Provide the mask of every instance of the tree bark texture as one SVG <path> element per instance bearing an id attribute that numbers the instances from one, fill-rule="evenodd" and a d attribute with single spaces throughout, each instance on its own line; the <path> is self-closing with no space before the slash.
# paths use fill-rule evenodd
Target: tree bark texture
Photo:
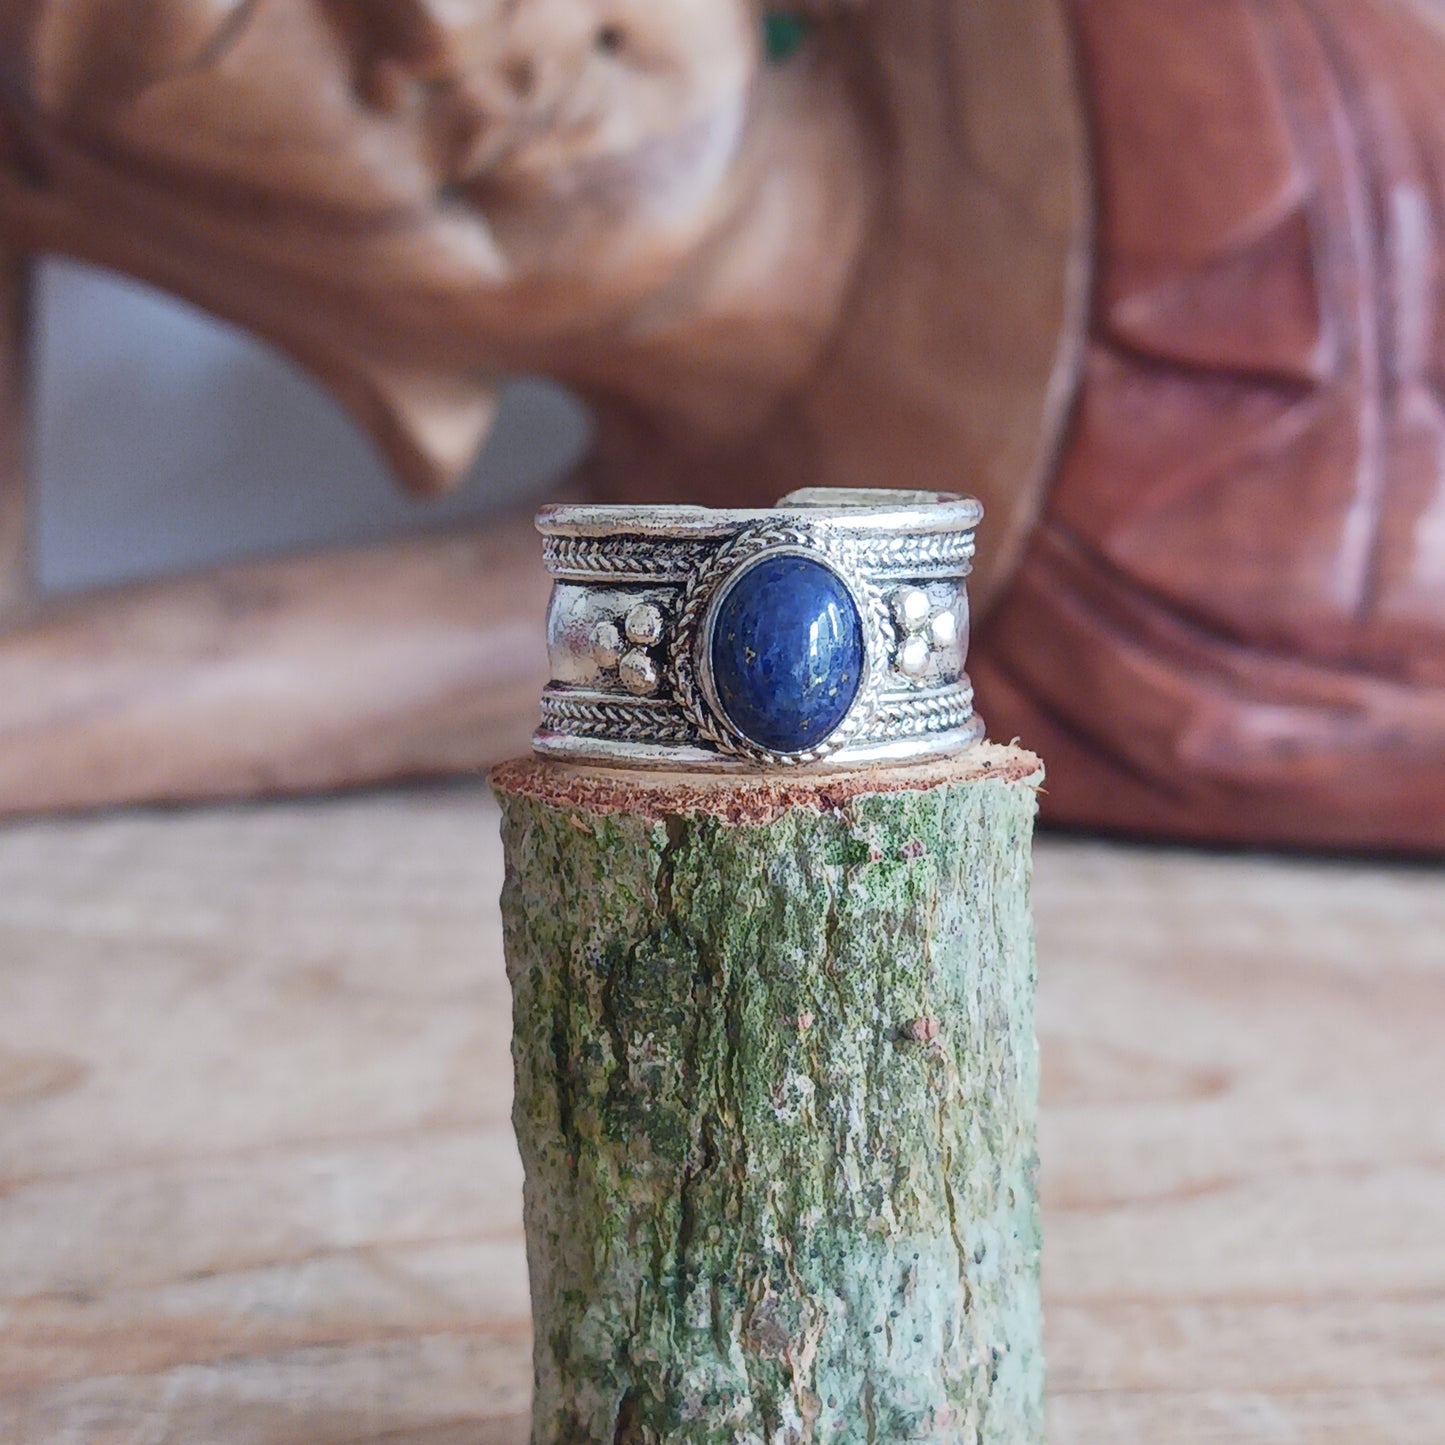
<path id="1" fill-rule="evenodd" d="M 526 1222 L 536 1330 L 533 1445 L 857 1445 L 918 1440 L 1024 1445 L 1043 1440 L 1030 863 L 1039 766 L 1027 753 L 986 745 L 946 764 L 805 779 L 659 778 L 519 762 L 496 770 L 508 864 L 502 907 L 515 1010 L 516 1126 L 526 1170 Z"/>

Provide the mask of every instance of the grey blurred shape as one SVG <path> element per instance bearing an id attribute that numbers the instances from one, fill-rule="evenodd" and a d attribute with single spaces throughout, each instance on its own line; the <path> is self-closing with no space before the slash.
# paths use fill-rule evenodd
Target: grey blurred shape
<path id="1" fill-rule="evenodd" d="M 585 410 L 561 389 L 538 380 L 509 383 L 493 437 L 459 493 L 438 501 L 415 501 L 398 492 L 367 441 L 317 385 L 267 346 L 171 297 L 93 268 L 53 258 L 40 265 L 37 285 L 33 465 L 39 491 L 35 564 L 41 590 L 53 594 L 181 571 L 221 561 L 419 534 L 545 496 L 584 453 L 589 431 Z"/>

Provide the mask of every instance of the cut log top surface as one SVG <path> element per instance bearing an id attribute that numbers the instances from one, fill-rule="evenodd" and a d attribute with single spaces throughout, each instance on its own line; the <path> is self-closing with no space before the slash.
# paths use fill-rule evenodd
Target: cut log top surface
<path id="1" fill-rule="evenodd" d="M 860 797 L 925 791 L 948 784 L 990 781 L 1043 783 L 1044 769 L 1038 757 L 1018 747 L 983 743 L 954 756 L 911 765 L 780 774 L 650 772 L 645 770 L 580 767 L 526 758 L 502 764 L 491 772 L 492 785 L 505 795 L 533 800 L 592 814 L 629 813 L 646 818 L 704 814 L 732 824 L 768 823 L 794 807 L 834 812 Z"/>

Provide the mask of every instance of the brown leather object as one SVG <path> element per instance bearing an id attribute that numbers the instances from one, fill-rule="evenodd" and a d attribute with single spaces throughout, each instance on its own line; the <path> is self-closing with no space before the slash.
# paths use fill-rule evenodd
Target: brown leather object
<path id="1" fill-rule="evenodd" d="M 1438 850 L 1445 842 L 1445 354 L 1441 292 L 1445 193 L 1445 36 L 1440 9 L 1393 0 L 1080 0 L 1074 8 L 1093 116 L 1100 204 L 1095 299 L 1077 415 L 1041 528 L 981 639 L 976 677 L 995 736 L 1018 734 L 1050 759 L 1049 815 L 1056 821 L 1203 839 Z"/>

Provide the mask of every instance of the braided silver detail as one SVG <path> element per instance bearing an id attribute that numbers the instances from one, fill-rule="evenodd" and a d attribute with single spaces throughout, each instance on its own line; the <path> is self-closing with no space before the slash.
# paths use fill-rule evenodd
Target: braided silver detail
<path id="1" fill-rule="evenodd" d="M 561 693 L 549 693 L 542 699 L 542 728 L 547 731 L 602 737 L 630 742 L 685 745 L 696 741 L 694 726 L 676 705 L 648 699 L 631 701 L 571 696 Z"/>
<path id="2" fill-rule="evenodd" d="M 906 577 L 910 579 L 924 579 L 966 576 L 970 572 L 976 549 L 973 533 L 869 539 L 869 568 L 880 578 Z"/>
<path id="3" fill-rule="evenodd" d="M 553 694 L 542 700 L 542 732 L 650 746 L 695 747 L 700 739 L 693 721 L 674 704 L 652 700 L 625 702 L 609 699 Z M 932 695 L 884 694 L 868 726 L 860 729 L 854 740 L 858 746 L 869 747 L 967 729 L 974 718 L 972 687 L 963 686 Z"/>
<path id="4" fill-rule="evenodd" d="M 873 725 L 866 731 L 865 740 L 870 743 L 948 732 L 966 726 L 974 717 L 974 691 L 966 676 L 960 684 L 937 693 L 920 695 L 891 693 L 882 697 Z"/>
<path id="5" fill-rule="evenodd" d="M 543 543 L 543 560 L 551 576 L 569 580 L 684 584 L 716 550 L 719 541 L 667 540 L 621 535 L 614 537 L 545 536 Z M 972 534 L 944 534 L 866 538 L 870 569 L 879 579 L 901 577 L 924 579 L 965 576 L 970 572 L 976 548 Z"/>
<path id="6" fill-rule="evenodd" d="M 551 576 L 567 580 L 669 583 L 684 583 L 712 550 L 705 542 L 662 540 L 623 535 L 609 538 L 566 536 L 546 536 L 543 540 L 544 563 Z"/>

